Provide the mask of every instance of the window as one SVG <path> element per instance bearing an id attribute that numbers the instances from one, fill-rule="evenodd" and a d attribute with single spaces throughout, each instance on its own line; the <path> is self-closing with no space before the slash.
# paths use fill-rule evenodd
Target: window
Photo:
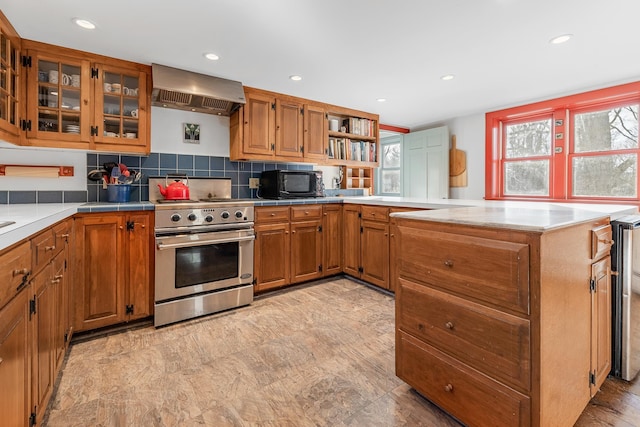
<path id="1" fill-rule="evenodd" d="M 486 181 L 486 199 L 534 199 L 584 201 L 593 200 L 620 201 L 639 201 L 638 158 L 640 151 L 638 139 L 638 116 L 640 108 L 640 82 L 522 106 L 487 114 Z"/>
<path id="2" fill-rule="evenodd" d="M 379 194 L 397 196 L 401 196 L 401 144 L 402 138 L 394 136 L 386 138 L 381 141 L 381 164 L 378 172 L 379 180 Z"/>

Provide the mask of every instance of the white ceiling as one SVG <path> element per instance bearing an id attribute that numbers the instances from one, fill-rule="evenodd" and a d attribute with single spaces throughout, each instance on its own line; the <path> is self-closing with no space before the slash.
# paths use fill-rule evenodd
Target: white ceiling
<path id="1" fill-rule="evenodd" d="M 157 63 L 240 81 L 245 85 L 381 114 L 381 123 L 414 128 L 461 116 L 640 79 L 640 47 L 638 27 L 640 0 L 219 0 L 90 0 L 0 0 L 0 7 L 22 37 L 148 64 Z M 70 21 L 77 16 L 96 22 L 97 30 L 82 30 Z M 575 34 L 569 42 L 558 46 L 547 43 L 552 37 L 566 33 Z M 204 52 L 215 52 L 221 59 L 213 63 L 203 57 Z M 439 77 L 454 73 L 455 79 L 443 82 Z M 288 78 L 295 73 L 304 77 L 300 83 Z M 376 102 L 376 98 L 387 98 L 387 103 Z"/>

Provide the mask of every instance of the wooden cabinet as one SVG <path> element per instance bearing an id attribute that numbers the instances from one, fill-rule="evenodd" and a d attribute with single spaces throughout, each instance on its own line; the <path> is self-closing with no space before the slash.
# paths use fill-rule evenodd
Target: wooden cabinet
<path id="1" fill-rule="evenodd" d="M 342 182 L 341 180 L 340 188 L 347 189 L 352 189 L 357 188 L 362 189 L 366 189 L 369 194 L 374 194 L 374 172 L 373 168 L 369 167 L 345 166 L 341 166 Z"/>
<path id="2" fill-rule="evenodd" d="M 31 393 L 31 386 L 29 382 L 31 366 L 29 338 L 30 334 L 29 315 L 29 298 L 31 287 L 28 285 L 9 301 L 0 301 L 0 385 L 0 410 L 3 425 L 28 427 L 31 409 L 30 403 Z M 8 285 L 4 280 L 0 285 L 0 289 Z M 10 286 L 11 290 L 15 290 L 15 286 Z M 3 267 L 0 271 L 4 271 Z"/>
<path id="3" fill-rule="evenodd" d="M 19 64 L 21 59 L 20 40 L 17 33 L 1 11 L 0 12 L 0 66 L 2 71 L 2 75 L 0 79 L 0 135 L 3 140 L 13 143 L 18 143 L 20 138 L 20 118 L 23 106 L 22 99 L 23 84 L 22 79 L 22 71 Z"/>
<path id="4" fill-rule="evenodd" d="M 147 212 L 128 213 L 80 214 L 74 220 L 75 251 L 74 262 L 74 331 L 85 331 L 145 317 L 151 315 L 151 295 L 152 223 L 152 215 Z"/>
<path id="5" fill-rule="evenodd" d="M 343 206 L 344 229 L 343 246 L 344 272 L 348 274 L 366 281 L 382 288 L 389 289 L 389 227 L 388 216 L 389 208 L 384 206 L 356 205 L 347 204 Z"/>
<path id="6" fill-rule="evenodd" d="M 379 148 L 378 127 L 378 116 L 363 112 L 253 88 L 245 87 L 246 103 L 230 116 L 230 159 L 235 160 L 263 160 L 289 162 L 308 162 L 340 165 L 345 164 L 377 166 L 377 152 Z M 348 132 L 328 131 L 328 112 L 346 121 L 358 119 L 358 123 L 363 122 L 362 135 Z M 361 160 L 357 160 L 350 156 L 337 157 L 336 137 L 340 137 L 344 147 L 356 149 L 355 140 L 348 139 L 356 136 Z M 365 136 L 364 123 L 367 123 Z M 331 149 L 328 142 L 333 142 Z"/>
<path id="7" fill-rule="evenodd" d="M 150 67 L 42 43 L 24 40 L 23 47 L 26 53 L 23 62 L 26 73 L 26 119 L 23 127 L 26 133 L 22 141 L 23 145 L 139 153 L 148 153 L 150 149 Z"/>
<path id="8" fill-rule="evenodd" d="M 590 229 L 608 225 L 608 218 L 544 232 L 469 226 L 404 218 L 392 218 L 394 281 L 396 285 L 396 372 L 400 378 L 465 424 L 481 426 L 572 426 L 610 369 L 610 334 L 609 257 L 592 260 Z"/>
<path id="9" fill-rule="evenodd" d="M 342 205 L 338 204 L 324 204 L 323 209 L 322 234 L 323 234 L 323 255 L 322 260 L 323 272 L 323 276 L 328 276 L 342 273 L 342 246 L 343 228 Z"/>
<path id="10" fill-rule="evenodd" d="M 3 253 L 0 257 L 0 308 L 7 304 L 13 298 L 29 283 L 29 279 L 32 273 L 31 245 L 29 241 L 25 241 L 10 250 Z"/>
<path id="11" fill-rule="evenodd" d="M 379 141 L 378 116 L 354 110 L 326 106 L 329 126 L 333 123 L 337 125 L 338 129 L 328 129 L 327 162 L 336 165 L 347 165 L 359 167 L 375 167 L 379 166 L 380 148 Z"/>
<path id="12" fill-rule="evenodd" d="M 254 290 L 260 292 L 315 279 L 332 274 L 338 274 L 341 270 L 340 251 L 335 252 L 331 251 L 340 244 L 341 238 L 335 236 L 341 229 L 340 205 L 308 205 L 261 207 L 255 208 L 255 229 L 256 237 L 254 251 Z"/>

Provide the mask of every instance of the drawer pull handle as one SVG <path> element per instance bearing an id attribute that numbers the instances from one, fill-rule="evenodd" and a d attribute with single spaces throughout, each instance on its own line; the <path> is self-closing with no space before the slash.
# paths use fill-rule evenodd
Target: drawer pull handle
<path id="1" fill-rule="evenodd" d="M 23 268 L 21 269 L 13 270 L 12 274 L 14 277 L 20 275 L 24 275 L 28 274 L 29 270 L 27 268 Z"/>
<path id="2" fill-rule="evenodd" d="M 270 216 L 274 217 L 276 214 L 275 213 L 271 213 Z"/>
<path id="3" fill-rule="evenodd" d="M 453 390 L 453 386 L 451 384 L 447 384 L 444 388 L 445 391 L 448 392 L 452 392 Z"/>
<path id="4" fill-rule="evenodd" d="M 598 242 L 601 242 L 607 245 L 613 245 L 615 242 L 613 240 L 605 239 L 598 239 Z"/>
<path id="5" fill-rule="evenodd" d="M 46 251 L 50 251 L 55 250 L 55 246 L 45 246 L 44 249 Z"/>
<path id="6" fill-rule="evenodd" d="M 452 330 L 454 329 L 454 324 L 450 321 L 445 324 L 446 328 Z"/>
<path id="7" fill-rule="evenodd" d="M 65 238 L 65 239 L 69 237 L 69 234 L 63 234 L 59 237 Z"/>
<path id="8" fill-rule="evenodd" d="M 445 266 L 449 267 L 453 267 L 453 263 L 454 264 L 452 260 L 445 260 L 444 263 Z"/>
<path id="9" fill-rule="evenodd" d="M 309 211 L 305 211 L 304 213 L 305 215 L 309 215 Z"/>

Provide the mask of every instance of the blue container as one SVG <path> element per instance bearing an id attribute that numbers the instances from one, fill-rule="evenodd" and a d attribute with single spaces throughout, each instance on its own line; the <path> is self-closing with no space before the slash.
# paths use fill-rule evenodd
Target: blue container
<path id="1" fill-rule="evenodd" d="M 108 186 L 107 191 L 107 198 L 108 202 L 121 203 L 130 202 L 131 184 L 113 184 Z"/>

